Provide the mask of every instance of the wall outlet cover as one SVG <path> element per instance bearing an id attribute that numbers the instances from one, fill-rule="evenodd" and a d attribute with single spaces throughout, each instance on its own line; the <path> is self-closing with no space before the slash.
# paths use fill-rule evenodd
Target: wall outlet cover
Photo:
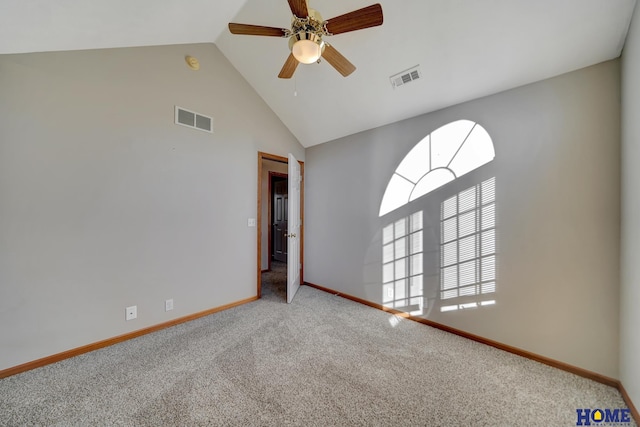
<path id="1" fill-rule="evenodd" d="M 127 321 L 137 318 L 137 306 L 131 306 L 126 308 L 126 317 L 125 317 Z"/>

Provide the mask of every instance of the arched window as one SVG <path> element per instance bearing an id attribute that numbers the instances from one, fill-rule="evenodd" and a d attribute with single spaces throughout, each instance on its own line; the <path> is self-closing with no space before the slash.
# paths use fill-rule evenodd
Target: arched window
<path id="1" fill-rule="evenodd" d="M 417 144 L 404 158 L 392 176 L 385 191 L 380 207 L 379 216 L 385 215 L 404 205 L 489 162 L 495 158 L 495 152 L 491 138 L 484 128 L 476 123 L 468 120 L 459 120 L 443 126 L 434 131 Z"/>

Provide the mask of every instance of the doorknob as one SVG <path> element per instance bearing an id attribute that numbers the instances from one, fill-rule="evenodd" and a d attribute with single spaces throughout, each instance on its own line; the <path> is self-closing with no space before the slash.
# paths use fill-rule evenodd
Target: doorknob
<path id="1" fill-rule="evenodd" d="M 285 237 L 291 237 L 295 238 L 296 236 L 296 234 L 294 233 L 290 234 L 285 234 Z"/>

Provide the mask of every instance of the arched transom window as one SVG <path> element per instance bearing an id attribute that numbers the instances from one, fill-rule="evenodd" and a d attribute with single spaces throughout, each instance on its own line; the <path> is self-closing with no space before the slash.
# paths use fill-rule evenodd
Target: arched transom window
<path id="1" fill-rule="evenodd" d="M 404 205 L 489 162 L 494 159 L 495 153 L 492 141 L 486 130 L 475 122 L 467 120 L 459 120 L 441 127 L 425 137 L 407 154 L 394 173 L 389 182 L 383 197 L 378 216 L 382 216 Z"/>

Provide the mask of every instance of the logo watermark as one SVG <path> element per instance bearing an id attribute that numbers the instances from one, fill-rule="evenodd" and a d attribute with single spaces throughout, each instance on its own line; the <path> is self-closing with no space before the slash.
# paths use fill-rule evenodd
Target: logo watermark
<path id="1" fill-rule="evenodd" d="M 625 426 L 631 422 L 630 410 L 626 408 L 620 408 L 612 409 L 608 408 L 604 409 L 594 409 L 588 408 L 586 409 L 577 409 L 577 417 L 576 426 Z"/>

